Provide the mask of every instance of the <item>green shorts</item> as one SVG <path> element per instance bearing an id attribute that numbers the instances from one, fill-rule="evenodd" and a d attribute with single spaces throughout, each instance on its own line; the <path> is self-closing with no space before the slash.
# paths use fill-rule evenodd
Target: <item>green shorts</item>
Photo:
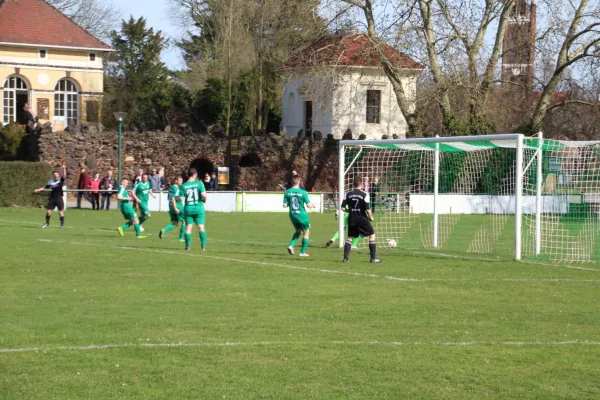
<path id="1" fill-rule="evenodd" d="M 139 207 L 141 215 L 150 215 L 151 213 L 150 211 L 147 203 L 145 203 L 143 202 L 139 204 Z"/>
<path id="2" fill-rule="evenodd" d="M 305 232 L 311 228 L 310 221 L 308 218 L 297 218 L 290 216 L 290 219 L 293 225 L 296 230 L 301 230 Z"/>
<path id="3" fill-rule="evenodd" d="M 204 225 L 205 223 L 205 213 L 191 212 L 193 213 L 185 213 L 185 221 L 186 225 L 196 224 L 199 225 Z"/>
<path id="4" fill-rule="evenodd" d="M 181 210 L 179 214 L 178 214 L 173 211 L 169 211 L 170 219 L 172 223 L 184 222 L 185 220 L 184 214 Z"/>
<path id="5" fill-rule="evenodd" d="M 137 216 L 135 212 L 131 206 L 129 205 L 125 207 L 121 207 L 121 211 L 124 218 L 124 219 L 129 221 L 137 218 Z"/>

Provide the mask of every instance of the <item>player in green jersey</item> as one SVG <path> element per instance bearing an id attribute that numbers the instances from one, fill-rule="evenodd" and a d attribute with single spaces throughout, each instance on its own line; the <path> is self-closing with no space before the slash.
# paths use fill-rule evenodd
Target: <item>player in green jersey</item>
<path id="1" fill-rule="evenodd" d="M 336 231 L 334 235 L 326 244 L 327 247 L 330 247 L 339 237 L 340 232 Z M 352 249 L 358 249 L 357 245 L 360 241 L 360 240 L 359 236 L 353 240 L 352 247 Z M 343 225 L 345 229 L 348 225 L 349 215 L 348 213 L 344 213 L 344 223 Z M 336 221 L 339 217 L 339 210 L 336 210 L 335 215 Z"/>
<path id="2" fill-rule="evenodd" d="M 124 217 L 128 222 L 117 228 L 118 231 L 121 236 L 124 236 L 124 231 L 133 225 L 136 233 L 136 237 L 141 239 L 146 237 L 141 235 L 139 220 L 131 204 L 131 199 L 129 196 L 129 192 L 127 188 L 129 182 L 127 178 L 123 178 L 118 192 L 117 197 L 119 204 L 119 208 L 122 213 Z"/>
<path id="3" fill-rule="evenodd" d="M 300 176 L 295 175 L 292 179 L 293 186 L 284 193 L 283 208 L 289 208 L 289 217 L 296 231 L 293 236 L 288 249 L 289 254 L 294 255 L 294 247 L 299 237 L 303 234 L 302 245 L 299 256 L 304 257 L 310 256 L 306 252 L 309 243 L 310 221 L 304 206 L 311 208 L 315 208 L 314 204 L 311 204 L 307 192 L 299 187 L 301 180 Z"/>
<path id="4" fill-rule="evenodd" d="M 141 180 L 135 184 L 132 193 L 134 199 L 139 205 L 141 215 L 139 219 L 140 228 L 145 221 L 151 217 L 151 213 L 148 206 L 148 201 L 149 195 L 156 198 L 151 189 L 151 184 L 148 179 L 148 174 L 144 173 Z M 144 231 L 142 227 L 141 229 L 142 233 Z"/>
<path id="5" fill-rule="evenodd" d="M 207 199 L 207 194 L 203 183 L 197 180 L 197 170 L 191 167 L 188 173 L 188 181 L 181 186 L 185 200 L 184 213 L 186 226 L 185 241 L 187 251 L 191 248 L 192 227 L 195 223 L 198 227 L 202 250 L 206 250 L 207 238 L 205 230 L 205 213 L 204 204 Z"/>
<path id="6" fill-rule="evenodd" d="M 179 241 L 184 242 L 185 227 L 184 212 L 184 207 L 182 202 L 184 195 L 181 186 L 183 182 L 183 176 L 178 176 L 174 185 L 170 188 L 168 196 L 169 204 L 169 214 L 171 223 L 164 228 L 159 233 L 159 238 L 162 239 L 162 236 L 176 227 L 181 223 L 181 226 L 179 234 Z"/>

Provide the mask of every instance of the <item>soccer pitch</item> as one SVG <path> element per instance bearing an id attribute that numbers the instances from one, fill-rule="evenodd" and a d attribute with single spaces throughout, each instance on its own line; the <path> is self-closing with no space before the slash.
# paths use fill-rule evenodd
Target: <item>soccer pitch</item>
<path id="1" fill-rule="evenodd" d="M 293 230 L 286 214 L 207 214 L 208 252 L 201 252 L 197 231 L 189 253 L 177 241 L 177 229 L 159 241 L 156 233 L 169 222 L 167 214 L 156 213 L 144 225 L 148 239 L 136 240 L 132 229 L 120 238 L 115 229 L 124 221 L 117 211 L 66 210 L 66 229 L 59 231 L 56 213 L 49 228 L 42 230 L 44 210 L 0 209 L 2 261 L 0 265 L 0 399 L 377 399 L 600 398 L 600 265 L 561 265 L 521 263 L 499 259 L 411 253 L 398 249 L 377 249 L 383 264 L 369 264 L 368 250 L 352 251 L 350 264 L 341 263 L 342 249 L 323 247 L 338 226 L 331 214 L 312 214 L 310 258 L 292 257 L 285 251 Z"/>

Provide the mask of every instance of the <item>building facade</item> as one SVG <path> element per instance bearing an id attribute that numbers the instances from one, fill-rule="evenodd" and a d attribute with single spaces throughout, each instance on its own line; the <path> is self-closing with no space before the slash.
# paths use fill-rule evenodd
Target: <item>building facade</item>
<path id="1" fill-rule="evenodd" d="M 391 83 L 380 65 L 379 58 L 365 34 L 326 37 L 291 58 L 278 69 L 286 81 L 282 99 L 282 126 L 290 136 L 295 136 L 300 132 L 320 132 L 325 136 L 331 133 L 336 140 L 342 138 L 349 130 L 355 140 L 364 134 L 367 139 L 391 138 L 395 135 L 399 138 L 405 138 L 408 127 L 397 102 Z M 404 90 L 409 98 L 415 99 L 417 77 L 424 68 L 405 55 L 386 45 L 384 52 L 386 57 L 403 77 L 402 82 Z"/>
<path id="2" fill-rule="evenodd" d="M 24 104 L 29 104 L 34 115 L 38 117 L 40 123 L 51 122 L 55 129 L 62 129 L 72 123 L 100 123 L 103 91 L 103 59 L 107 53 L 111 51 L 110 47 L 76 24 L 70 19 L 43 0 L 0 0 L 0 123 L 4 125 L 14 121 L 22 124 L 25 120 Z"/>
<path id="3" fill-rule="evenodd" d="M 529 93 L 533 90 L 536 25 L 536 4 L 535 0 L 517 0 L 511 13 L 507 24 L 503 44 L 502 69 L 502 86 L 510 90 Z"/>

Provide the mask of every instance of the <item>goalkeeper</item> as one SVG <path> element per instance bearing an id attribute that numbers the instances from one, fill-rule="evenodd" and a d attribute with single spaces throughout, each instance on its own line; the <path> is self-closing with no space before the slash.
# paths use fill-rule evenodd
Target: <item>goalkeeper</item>
<path id="1" fill-rule="evenodd" d="M 332 238 L 326 243 L 326 246 L 329 247 L 339 238 L 340 231 L 336 231 Z M 355 237 L 352 243 L 352 249 L 358 249 L 358 247 L 357 246 L 360 240 L 360 237 Z M 344 213 L 344 228 L 348 227 L 349 214 L 350 213 Z M 338 220 L 339 216 L 339 210 L 336 210 L 335 215 L 336 220 Z"/>

